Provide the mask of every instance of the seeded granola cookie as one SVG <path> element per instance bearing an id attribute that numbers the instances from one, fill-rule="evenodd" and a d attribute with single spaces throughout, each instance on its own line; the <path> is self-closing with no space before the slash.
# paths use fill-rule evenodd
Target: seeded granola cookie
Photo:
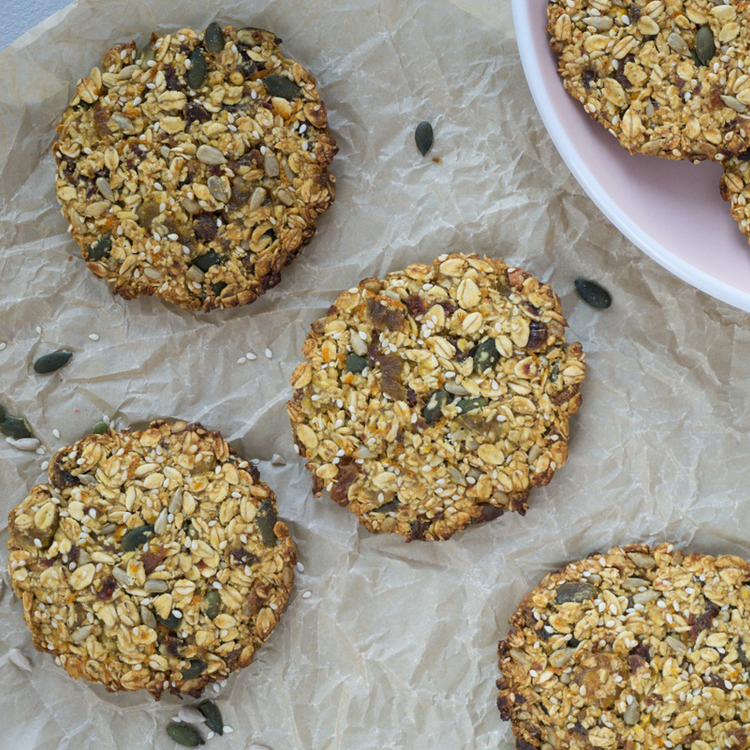
<path id="1" fill-rule="evenodd" d="M 747 202 L 750 194 L 750 151 L 741 156 L 729 159 L 724 162 L 724 172 L 722 176 L 720 185 L 722 197 L 730 203 L 732 216 L 737 222 L 742 233 L 750 240 L 750 207 Z"/>
<path id="2" fill-rule="evenodd" d="M 211 25 L 203 35 L 189 29 L 162 36 L 153 35 L 149 46 L 139 53 L 134 42 L 118 45 L 104 55 L 102 66 L 78 83 L 76 93 L 58 126 L 56 191 L 71 233 L 81 247 L 88 268 L 127 300 L 153 294 L 186 309 L 205 311 L 248 304 L 279 282 L 281 269 L 295 258 L 314 235 L 317 219 L 334 201 L 334 177 L 326 171 L 338 149 L 328 130 L 326 110 L 312 76 L 299 64 L 281 54 L 280 39 L 268 31 Z"/>
<path id="3" fill-rule="evenodd" d="M 518 750 L 556 749 L 562 750 L 682 748 L 686 750 L 747 749 L 750 745 L 750 564 L 740 557 L 685 554 L 664 543 L 652 550 L 643 545 L 630 545 L 574 563 L 545 577 L 539 586 L 522 601 L 512 618 L 509 636 L 499 644 L 499 708 L 503 718 L 512 722 Z"/>
<path id="4" fill-rule="evenodd" d="M 156 422 L 143 431 L 128 431 L 91 435 L 58 452 L 51 464 L 48 484 L 39 485 L 10 513 L 9 566 L 13 589 L 23 602 L 25 620 L 38 650 L 51 653 L 72 677 L 103 684 L 109 691 L 146 689 L 158 700 L 164 691 L 198 696 L 205 685 L 249 664 L 275 626 L 292 588 L 296 553 L 287 526 L 276 518 L 275 494 L 260 480 L 256 467 L 237 456 L 218 432 L 209 432 L 198 424 Z"/>
<path id="5" fill-rule="evenodd" d="M 630 153 L 650 154 L 672 159 L 721 160 L 744 150 L 750 131 L 750 81 L 746 73 L 750 62 L 750 2 L 746 0 L 550 0 L 548 7 L 548 27 L 553 51 L 559 55 L 559 72 L 569 93 L 583 104 L 587 114 L 607 128 Z"/>
<path id="6" fill-rule="evenodd" d="M 308 360 L 296 368 L 291 383 L 297 390 L 288 405 L 298 452 L 307 458 L 317 496 L 326 488 L 336 502 L 351 509 L 371 532 L 394 532 L 410 539 L 443 540 L 472 523 L 491 520 L 507 510 L 525 513 L 530 488 L 546 484 L 567 458 L 568 420 L 580 405 L 579 387 L 585 376 L 585 358 L 580 343 L 566 344 L 559 300 L 549 286 L 498 260 L 454 254 L 441 256 L 430 266 L 415 264 L 381 279 L 368 279 L 340 295 L 326 316 L 314 324 L 302 350 Z"/>

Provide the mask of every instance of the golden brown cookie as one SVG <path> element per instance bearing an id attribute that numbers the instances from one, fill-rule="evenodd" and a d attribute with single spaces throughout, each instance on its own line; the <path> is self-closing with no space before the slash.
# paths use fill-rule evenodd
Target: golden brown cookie
<path id="1" fill-rule="evenodd" d="M 236 455 L 219 433 L 207 431 L 198 424 L 154 422 L 145 430 L 90 435 L 57 453 L 49 468 L 49 483 L 36 486 L 10 514 L 9 565 L 12 587 L 23 603 L 24 618 L 38 650 L 52 654 L 71 676 L 102 684 L 110 691 L 147 689 L 158 700 L 163 692 L 199 694 L 205 686 L 248 664 L 276 625 L 293 586 L 296 552 L 286 524 L 277 520 L 275 497 L 252 464 Z"/>
<path id="2" fill-rule="evenodd" d="M 211 25 L 204 35 L 188 29 L 161 36 L 153 35 L 149 46 L 139 52 L 134 42 L 118 45 L 104 55 L 102 65 L 78 83 L 76 94 L 62 117 L 54 150 L 57 162 L 56 192 L 71 233 L 81 247 L 89 270 L 110 284 L 114 292 L 127 299 L 153 294 L 191 311 L 247 305 L 279 282 L 281 269 L 295 258 L 314 235 L 317 219 L 334 202 L 334 178 L 327 170 L 338 148 L 329 132 L 325 107 L 310 72 L 280 52 L 280 39 L 268 31 Z"/>
<path id="3" fill-rule="evenodd" d="M 314 324 L 302 350 L 307 361 L 297 367 L 291 381 L 296 390 L 288 406 L 299 454 L 307 459 L 316 495 L 326 488 L 337 503 L 348 507 L 370 531 L 398 533 L 410 539 L 441 540 L 473 523 L 494 519 L 506 510 L 524 513 L 531 487 L 545 485 L 567 458 L 568 422 L 581 403 L 579 388 L 585 377 L 585 358 L 580 344 L 566 342 L 559 300 L 549 286 L 499 260 L 454 254 L 440 256 L 431 266 L 415 264 L 381 279 L 367 279 L 339 296 L 324 318 Z"/>

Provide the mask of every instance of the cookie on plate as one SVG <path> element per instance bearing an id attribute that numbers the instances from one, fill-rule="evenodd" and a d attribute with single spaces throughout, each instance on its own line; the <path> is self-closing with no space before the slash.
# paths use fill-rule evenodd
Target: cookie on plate
<path id="1" fill-rule="evenodd" d="M 57 163 L 56 191 L 71 233 L 81 247 L 88 269 L 111 285 L 114 292 L 127 299 L 154 294 L 183 308 L 202 311 L 248 304 L 279 282 L 281 269 L 295 258 L 314 235 L 317 219 L 334 201 L 334 178 L 327 169 L 338 149 L 329 132 L 326 110 L 310 72 L 280 52 L 280 39 L 265 30 L 212 25 L 203 34 L 187 29 L 153 38 L 139 53 L 134 42 L 118 45 L 105 54 L 101 65 L 78 83 L 76 93 L 59 124 L 54 151 Z"/>
<path id="2" fill-rule="evenodd" d="M 498 707 L 504 719 L 512 722 L 517 748 L 522 750 L 616 748 L 746 749 L 750 744 L 750 564 L 740 557 L 684 554 L 665 543 L 653 549 L 643 545 L 631 545 L 595 555 L 550 574 L 521 603 L 512 618 L 509 636 L 498 645 L 500 670 Z"/>
<path id="3" fill-rule="evenodd" d="M 383 279 L 367 279 L 339 296 L 325 317 L 313 324 L 302 351 L 307 360 L 296 368 L 291 382 L 296 391 L 288 406 L 298 452 L 307 459 L 316 495 L 327 489 L 335 501 L 353 511 L 370 531 L 396 533 L 411 539 L 442 540 L 471 524 L 493 519 L 506 511 L 525 512 L 531 487 L 547 484 L 568 455 L 568 421 L 581 405 L 580 386 L 585 376 L 585 358 L 580 344 L 566 342 L 559 300 L 549 286 L 499 260 L 469 255 L 442 255 L 431 265 L 414 264 Z"/>
<path id="4" fill-rule="evenodd" d="M 630 153 L 638 152 L 673 159 L 720 160 L 743 151 L 750 132 L 750 85 L 746 72 L 750 59 L 750 4 L 745 0 L 718 2 L 707 0 L 550 0 L 548 7 L 548 27 L 553 51 L 559 55 L 559 72 L 569 93 L 582 103 L 587 113 L 611 132 Z"/>
<path id="5" fill-rule="evenodd" d="M 145 430 L 90 435 L 57 453 L 49 468 L 49 483 L 39 485 L 10 513 L 9 568 L 13 589 L 22 601 L 25 620 L 37 649 L 54 655 L 71 676 L 104 685 L 110 691 L 147 689 L 157 700 L 163 692 L 200 694 L 205 685 L 249 664 L 278 621 L 293 584 L 296 550 L 286 525 L 277 519 L 274 493 L 261 481 L 254 465 L 236 455 L 218 432 L 209 432 L 198 424 L 154 422 Z"/>
<path id="6" fill-rule="evenodd" d="M 730 203 L 731 213 L 743 234 L 750 239 L 750 206 L 748 206 L 748 197 L 750 193 L 750 151 L 740 156 L 729 159 L 724 162 L 724 171 L 720 184 L 721 194 L 725 201 Z"/>

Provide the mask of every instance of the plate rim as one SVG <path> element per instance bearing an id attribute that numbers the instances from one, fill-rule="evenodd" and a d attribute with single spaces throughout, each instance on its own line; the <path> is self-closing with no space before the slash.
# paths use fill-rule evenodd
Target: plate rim
<path id="1" fill-rule="evenodd" d="M 547 131 L 563 161 L 591 200 L 615 227 L 640 250 L 671 273 L 693 287 L 721 301 L 746 312 L 750 312 L 750 292 L 743 292 L 713 277 L 680 258 L 629 219 L 609 194 L 606 188 L 577 157 L 577 148 L 565 130 L 548 94 L 533 52 L 532 31 L 528 9 L 536 2 L 544 2 L 548 0 L 512 0 L 512 16 L 523 70 L 535 104 Z"/>

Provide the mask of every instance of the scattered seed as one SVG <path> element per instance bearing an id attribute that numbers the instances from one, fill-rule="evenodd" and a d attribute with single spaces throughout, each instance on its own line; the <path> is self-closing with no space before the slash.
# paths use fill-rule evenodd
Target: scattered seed
<path id="1" fill-rule="evenodd" d="M 695 53 L 698 59 L 705 67 L 716 54 L 716 46 L 713 32 L 709 26 L 703 26 L 698 31 L 695 38 Z"/>
<path id="2" fill-rule="evenodd" d="M 270 460 L 271 465 L 278 466 L 283 466 L 287 463 L 285 459 L 279 454 L 275 453 L 272 457 L 271 462 Z"/>
<path id="3" fill-rule="evenodd" d="M 593 599 L 596 593 L 596 589 L 592 584 L 584 582 L 570 582 L 562 585 L 557 589 L 555 603 L 560 604 L 571 602 L 583 602 L 590 599 Z"/>
<path id="4" fill-rule="evenodd" d="M 38 374 L 48 374 L 57 371 L 69 363 L 73 355 L 71 352 L 60 350 L 39 357 L 34 363 L 33 368 Z"/>
<path id="5" fill-rule="evenodd" d="M 415 133 L 415 139 L 417 147 L 422 155 L 424 156 L 429 152 L 432 147 L 434 138 L 433 126 L 428 121 L 422 121 L 417 127 Z"/>
<path id="6" fill-rule="evenodd" d="M 275 97 L 280 97 L 291 101 L 300 95 L 301 90 L 299 86 L 289 79 L 285 77 L 276 75 L 271 75 L 263 78 L 262 82 L 270 96 Z"/>
<path id="7" fill-rule="evenodd" d="M 108 430 L 108 426 L 106 422 L 100 421 L 95 424 L 92 429 L 92 434 L 105 434 Z"/>
<path id="8" fill-rule="evenodd" d="M 353 353 L 347 354 L 345 366 L 348 371 L 354 373 L 362 373 L 369 365 L 368 360 L 365 358 Z"/>
<path id="9" fill-rule="evenodd" d="M 201 735 L 193 728 L 183 724 L 171 723 L 166 730 L 167 734 L 173 741 L 182 746 L 192 747 L 203 746 L 205 742 Z"/>
<path id="10" fill-rule="evenodd" d="M 265 352 L 265 356 L 269 359 L 272 359 L 273 355 L 273 353 L 271 349 L 270 348 L 266 348 L 264 354 Z"/>
<path id="11" fill-rule="evenodd" d="M 33 433 L 26 419 L 9 416 L 5 416 L 0 423 L 0 432 L 8 437 L 15 439 L 23 439 L 32 437 Z"/>
<path id="12" fill-rule="evenodd" d="M 204 45 L 207 50 L 208 51 L 214 54 L 220 53 L 224 49 L 225 43 L 225 38 L 221 27 L 218 23 L 214 22 L 207 27 L 204 36 Z"/>
<path id="13" fill-rule="evenodd" d="M 199 660 L 190 660 L 190 666 L 182 671 L 182 676 L 183 680 L 189 680 L 198 676 L 204 672 L 206 668 L 206 664 Z"/>
<path id="14" fill-rule="evenodd" d="M 18 649 L 12 648 L 8 653 L 9 660 L 16 666 L 24 671 L 28 672 L 32 672 L 32 665 L 28 657 Z"/>
<path id="15" fill-rule="evenodd" d="M 277 520 L 277 514 L 271 503 L 270 499 L 266 499 L 259 508 L 256 515 L 256 521 L 258 525 L 262 541 L 265 546 L 271 547 L 275 546 L 277 542 L 277 538 L 274 532 L 274 527 Z"/>
<path id="16" fill-rule="evenodd" d="M 89 262 L 95 262 L 109 256 L 112 246 L 112 236 L 110 231 L 91 244 L 86 252 L 86 260 Z"/>
<path id="17" fill-rule="evenodd" d="M 304 565 L 300 562 L 297 562 L 296 566 L 297 570 L 301 573 L 304 573 L 305 569 Z"/>
<path id="18" fill-rule="evenodd" d="M 2 351 L 6 349 L 7 345 L 5 342 L 0 342 L 0 351 Z"/>
<path id="19" fill-rule="evenodd" d="M 306 591 L 302 594 L 302 598 L 305 599 L 307 599 L 311 597 L 311 595 L 312 595 L 310 591 Z"/>
<path id="20" fill-rule="evenodd" d="M 186 723 L 195 724 L 200 724 L 204 723 L 204 716 L 198 709 L 192 706 L 188 706 L 181 708 L 175 719 Z"/>
<path id="21" fill-rule="evenodd" d="M 53 436 L 57 439 L 60 439 L 61 435 L 61 434 L 58 429 L 54 428 L 52 431 Z"/>
<path id="22" fill-rule="evenodd" d="M 137 527 L 131 530 L 124 535 L 121 540 L 121 546 L 125 552 L 133 551 L 146 542 L 148 538 L 154 533 L 154 527 L 151 523 Z"/>
<path id="23" fill-rule="evenodd" d="M 220 710 L 213 701 L 207 700 L 198 705 L 198 709 L 205 718 L 205 722 L 209 729 L 210 729 L 220 736 L 224 734 L 224 726 Z"/>
<path id="24" fill-rule="evenodd" d="M 611 294 L 598 283 L 580 278 L 575 280 L 574 284 L 577 291 L 582 300 L 594 308 L 602 310 L 610 307 L 612 302 Z"/>
<path id="25" fill-rule="evenodd" d="M 219 614 L 221 605 L 221 597 L 218 591 L 211 589 L 206 595 L 206 616 L 211 620 L 215 619 Z"/>
<path id="26" fill-rule="evenodd" d="M 95 334 L 89 334 L 88 338 L 93 341 L 98 341 L 100 337 L 98 336 L 100 335 L 93 333 Z"/>
<path id="27" fill-rule="evenodd" d="M 190 65 L 186 75 L 186 81 L 189 87 L 194 91 L 198 91 L 204 84 L 207 73 L 207 64 L 201 48 L 196 48 L 189 57 Z"/>
<path id="28" fill-rule="evenodd" d="M 432 424 L 441 417 L 443 409 L 451 400 L 450 394 L 443 390 L 436 390 L 431 393 L 425 406 L 422 411 L 423 417 L 428 424 Z"/>
<path id="29" fill-rule="evenodd" d="M 11 445 L 17 449 L 23 451 L 36 451 L 40 445 L 40 441 L 35 438 L 22 438 L 20 439 L 11 439 Z"/>

